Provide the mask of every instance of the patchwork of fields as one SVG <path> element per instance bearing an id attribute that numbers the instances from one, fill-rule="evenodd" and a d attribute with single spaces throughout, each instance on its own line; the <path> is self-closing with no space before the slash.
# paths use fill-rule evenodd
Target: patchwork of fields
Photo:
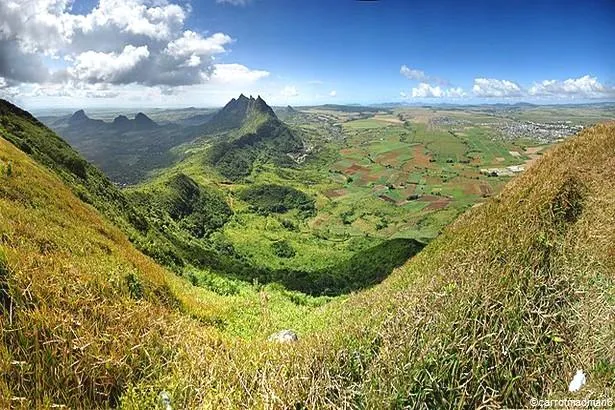
<path id="1" fill-rule="evenodd" d="M 301 169 L 283 169 L 262 163 L 248 184 L 274 183 L 291 186 L 311 195 L 316 201 L 317 213 L 308 219 L 294 211 L 279 215 L 256 215 L 241 201 L 234 200 L 235 216 L 222 232 L 240 254 L 263 265 L 278 269 L 285 268 L 319 269 L 387 240 L 401 238 L 429 241 L 466 209 L 481 202 L 498 191 L 511 177 L 483 176 L 480 169 L 523 164 L 538 155 L 544 147 L 516 144 L 495 139 L 488 129 L 471 123 L 461 128 L 440 129 L 418 121 L 403 121 L 397 115 L 378 113 L 367 118 L 355 119 L 346 113 L 336 116 L 334 111 L 317 112 L 311 122 L 302 117 L 301 128 L 313 130 L 320 137 L 310 142 L 317 148 Z M 336 140 L 322 138 L 327 130 L 322 127 L 324 116 L 331 122 L 340 121 L 343 137 Z M 279 258 L 274 253 L 275 243 L 286 242 L 297 252 L 292 258 Z M 229 189 L 239 193 L 245 186 L 239 183 Z"/>

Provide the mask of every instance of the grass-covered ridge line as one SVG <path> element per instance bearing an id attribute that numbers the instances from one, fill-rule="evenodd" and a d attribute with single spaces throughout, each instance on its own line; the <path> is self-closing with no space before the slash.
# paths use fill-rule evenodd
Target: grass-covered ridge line
<path id="1" fill-rule="evenodd" d="M 0 136 L 13 144 L 40 163 L 56 172 L 64 181 L 82 200 L 93 205 L 113 222 L 126 230 L 131 230 L 136 234 L 147 231 L 147 226 L 142 216 L 137 213 L 114 185 L 97 169 L 88 163 L 63 140 L 28 113 L 6 101 L 0 99 Z"/>

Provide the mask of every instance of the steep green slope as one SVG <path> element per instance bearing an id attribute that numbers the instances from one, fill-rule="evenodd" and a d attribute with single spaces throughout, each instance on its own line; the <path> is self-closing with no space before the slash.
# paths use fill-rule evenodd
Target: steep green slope
<path id="1" fill-rule="evenodd" d="M 293 161 L 288 154 L 296 154 L 301 152 L 304 148 L 302 139 L 278 119 L 273 111 L 260 97 L 248 99 L 242 95 L 237 100 L 233 99 L 221 110 L 214 117 L 206 126 L 210 130 L 225 130 L 229 132 L 225 135 L 208 150 L 206 160 L 223 176 L 232 181 L 238 181 L 250 175 L 256 161 L 265 162 L 270 161 L 278 165 L 292 165 Z"/>
<path id="2" fill-rule="evenodd" d="M 118 407 L 133 385 L 147 385 L 154 389 L 153 397 L 139 397 L 139 404 L 152 409 L 159 390 L 168 389 L 162 380 L 175 364 L 183 363 L 190 346 L 208 349 L 198 357 L 225 372 L 224 355 L 234 346 L 222 332 L 263 337 L 282 326 L 310 329 L 311 325 L 304 317 L 324 302 L 268 287 L 221 282 L 234 293 L 226 297 L 191 286 L 188 282 L 165 270 L 135 249 L 121 231 L 113 226 L 92 207 L 82 202 L 55 173 L 33 160 L 6 140 L 0 137 L 0 408 L 46 408 L 62 406 L 88 409 Z M 261 312 L 259 292 L 267 292 L 270 303 L 267 324 L 253 321 Z M 192 193 L 192 185 L 179 176 L 178 183 Z M 290 299 L 298 297 L 305 304 L 300 306 Z M 199 200 L 184 206 L 199 206 Z"/>
<path id="3" fill-rule="evenodd" d="M 88 163 L 63 140 L 28 113 L 4 100 L 0 100 L 0 136 L 12 143 L 34 159 L 57 173 L 68 186 L 84 201 L 93 205 L 112 221 L 124 229 L 135 233 L 147 231 L 147 224 L 142 215 L 139 215 L 113 184 L 97 169 Z"/>
<path id="4" fill-rule="evenodd" d="M 0 100 L 0 136 L 15 145 L 32 158 L 57 174 L 71 190 L 76 195 L 83 201 L 93 206 L 114 224 L 122 229 L 140 249 L 160 262 L 172 267 L 180 267 L 185 264 L 186 244 L 176 242 L 175 238 L 159 227 L 150 223 L 144 213 L 130 200 L 98 169 L 86 161 L 64 141 L 27 112 L 4 100 Z"/>
<path id="5" fill-rule="evenodd" d="M 53 174 L 37 164 L 0 137 L 0 358 L 0 408 L 46 408 L 53 404 L 64 404 L 73 407 L 93 408 L 103 403 L 116 404 L 126 384 L 147 374 L 157 357 L 164 353 L 174 322 L 182 318 L 172 316 L 173 307 L 179 305 L 166 280 L 164 271 L 133 248 L 121 232 L 103 219 L 90 207 L 84 204 Z"/>

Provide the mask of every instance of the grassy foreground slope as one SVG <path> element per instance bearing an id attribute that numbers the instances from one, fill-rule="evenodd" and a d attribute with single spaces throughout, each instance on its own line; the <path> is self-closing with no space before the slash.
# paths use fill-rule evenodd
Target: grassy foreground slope
<path id="1" fill-rule="evenodd" d="M 466 213 L 412 260 L 374 288 L 329 303 L 310 312 L 292 311 L 304 325 L 296 344 L 278 345 L 266 341 L 266 331 L 258 331 L 246 338 L 233 337 L 222 328 L 209 325 L 212 312 L 222 316 L 224 300 L 175 278 L 134 249 L 123 235 L 82 202 L 53 175 L 1 138 L 0 142 L 0 407 L 34 408 L 62 404 L 75 408 L 119 407 L 129 409 L 154 409 L 161 389 L 169 393 L 174 408 L 421 408 L 527 407 L 531 398 L 568 397 L 567 383 L 579 367 L 588 373 L 588 385 L 574 398 L 615 396 L 615 125 L 597 125 L 549 153 L 524 175 L 513 180 L 501 194 Z M 259 306 L 245 321 L 274 323 L 264 330 L 281 325 L 271 314 L 274 302 L 262 291 Z"/>
<path id="2" fill-rule="evenodd" d="M 221 377 L 202 354 L 204 347 L 190 344 L 190 372 L 176 362 L 163 377 L 165 386 L 174 386 L 173 396 L 180 406 L 267 408 L 430 408 L 523 407 L 529 405 L 531 398 L 568 398 L 567 384 L 579 367 L 588 373 L 588 385 L 576 397 L 612 397 L 615 392 L 615 283 L 615 125 L 601 125 L 583 132 L 550 153 L 524 175 L 514 180 L 501 194 L 481 206 L 472 209 L 406 265 L 376 287 L 345 300 L 328 304 L 320 314 L 328 315 L 330 328 L 304 335 L 297 345 L 273 346 L 257 341 L 247 344 L 240 343 L 224 357 L 229 368 L 237 370 L 230 379 Z M 130 408 L 147 408 L 139 403 L 148 393 L 148 386 L 136 386 L 126 398 L 125 405 Z M 223 400 L 211 391 L 224 392 Z"/>

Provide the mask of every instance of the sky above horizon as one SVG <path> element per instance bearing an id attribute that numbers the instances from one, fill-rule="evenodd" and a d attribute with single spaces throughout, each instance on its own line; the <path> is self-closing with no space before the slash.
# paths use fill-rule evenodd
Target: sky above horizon
<path id="1" fill-rule="evenodd" d="M 271 105 L 293 105 L 402 102 L 415 103 L 512 103 L 522 101 L 537 103 L 565 103 L 615 101 L 615 2 L 611 0 L 565 1 L 500 1 L 304 0 L 0 0 L 0 96 L 29 109 L 81 107 L 216 107 L 241 94 L 262 96 Z"/>

